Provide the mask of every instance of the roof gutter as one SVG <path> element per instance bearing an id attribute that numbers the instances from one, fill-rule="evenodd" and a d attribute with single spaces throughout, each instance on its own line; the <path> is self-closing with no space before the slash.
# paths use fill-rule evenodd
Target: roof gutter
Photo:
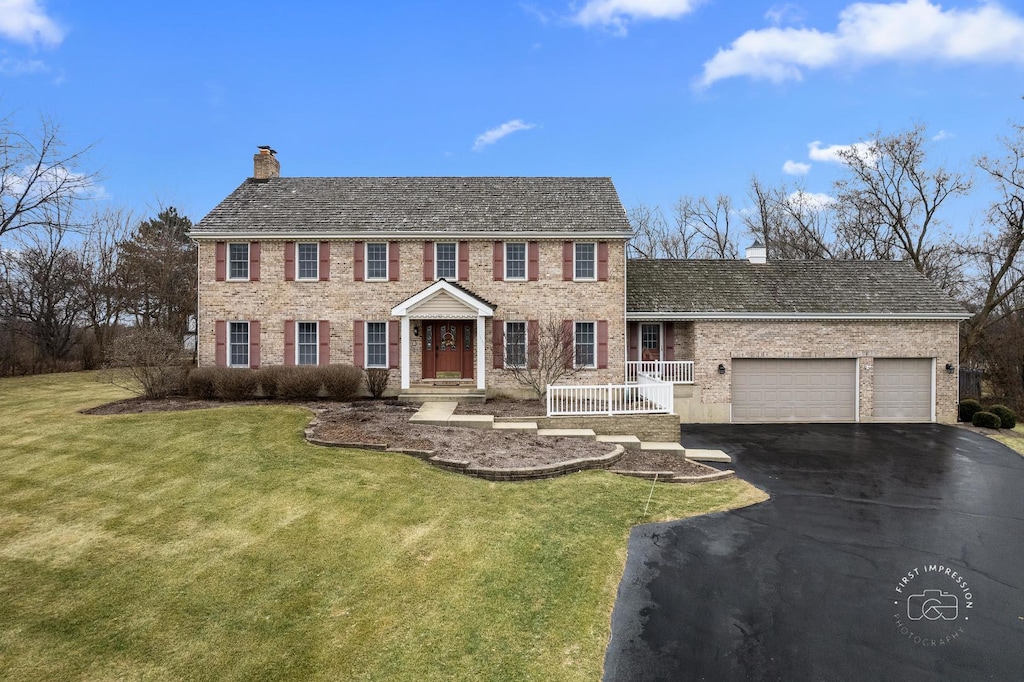
<path id="1" fill-rule="evenodd" d="M 190 237 L 195 240 L 251 240 L 255 239 L 300 240 L 357 240 L 364 241 L 369 239 L 392 240 L 398 239 L 437 240 L 446 238 L 457 239 L 482 239 L 489 240 L 500 239 L 507 240 L 550 239 L 554 238 L 578 241 L 597 240 L 629 240 L 631 233 L 603 231 L 492 231 L 479 231 L 383 230 L 352 232 L 307 231 L 295 232 L 271 232 L 249 231 L 243 232 L 193 229 L 190 233 Z"/>
<path id="2" fill-rule="evenodd" d="M 756 320 L 774 321 L 843 320 L 847 321 L 866 320 L 965 320 L 972 317 L 972 313 L 951 313 L 947 312 L 917 313 L 800 313 L 766 312 L 747 313 L 733 312 L 684 312 L 626 312 L 627 320 L 668 321 L 731 320 L 737 321 Z"/>

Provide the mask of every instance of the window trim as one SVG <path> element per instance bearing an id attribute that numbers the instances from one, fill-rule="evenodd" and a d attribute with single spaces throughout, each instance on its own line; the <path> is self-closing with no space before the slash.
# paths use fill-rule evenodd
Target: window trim
<path id="1" fill-rule="evenodd" d="M 640 322 L 638 330 L 638 348 L 639 356 L 638 360 L 643 360 L 643 354 L 645 349 L 644 344 L 644 326 L 648 327 L 652 326 L 657 327 L 659 357 L 657 362 L 663 362 L 665 353 L 665 331 L 663 323 L 659 322 Z"/>
<path id="2" fill-rule="evenodd" d="M 503 345 L 504 349 L 503 366 L 506 369 L 523 369 L 527 367 L 529 362 L 528 351 L 529 353 L 529 323 L 525 320 L 505 320 L 503 330 Z M 520 365 L 509 362 L 509 349 L 511 346 L 509 342 L 509 324 L 521 324 L 523 329 L 523 337 L 522 341 L 523 355 L 523 361 Z"/>
<path id="3" fill-rule="evenodd" d="M 390 369 L 389 345 L 390 346 L 388 335 L 389 333 L 388 321 L 366 320 L 363 325 L 364 347 L 364 363 L 363 365 L 365 369 Z M 384 332 L 383 342 L 384 350 L 384 364 L 370 364 L 370 345 L 369 336 L 370 326 L 374 324 L 379 324 L 383 326 Z"/>
<path id="4" fill-rule="evenodd" d="M 226 280 L 238 282 L 250 281 L 251 273 L 251 246 L 250 242 L 227 242 L 226 251 Z M 232 276 L 232 246 L 244 246 L 246 250 L 244 261 L 246 275 L 243 277 Z"/>
<path id="5" fill-rule="evenodd" d="M 294 320 L 294 362 L 295 366 L 315 366 L 319 365 L 320 359 L 319 353 L 320 347 L 320 324 L 318 320 Z M 301 348 L 302 344 L 301 340 L 300 324 L 312 324 L 315 332 L 314 351 L 314 362 L 305 364 L 301 363 Z"/>
<path id="6" fill-rule="evenodd" d="M 363 251 L 364 249 L 363 258 L 364 267 L 363 274 L 364 274 L 363 281 L 380 282 L 389 281 L 390 273 L 390 243 L 377 241 L 375 242 L 364 242 Z M 370 267 L 369 248 L 371 244 L 376 245 L 384 244 L 384 277 L 374 277 L 370 276 Z"/>
<path id="7" fill-rule="evenodd" d="M 296 242 L 295 247 L 295 281 L 319 281 L 320 269 L 320 242 Z M 302 266 L 301 252 L 303 245 L 307 246 L 311 245 L 315 246 L 316 254 L 314 259 L 315 273 L 313 276 L 301 276 Z"/>
<path id="8" fill-rule="evenodd" d="M 459 241 L 446 241 L 442 242 L 434 241 L 434 282 L 442 279 L 438 272 L 440 260 L 438 256 L 438 247 L 441 245 L 454 245 L 453 270 L 453 274 L 449 277 L 443 277 L 448 281 L 458 281 L 459 253 Z"/>
<path id="9" fill-rule="evenodd" d="M 573 320 L 573 363 L 574 367 L 589 369 L 596 369 L 598 366 L 598 326 L 597 321 L 587 320 Z M 577 325 L 581 324 L 589 324 L 592 330 L 593 340 L 591 344 L 592 364 L 582 364 L 577 361 L 577 351 L 578 347 L 577 334 Z"/>
<path id="10" fill-rule="evenodd" d="M 232 368 L 250 368 L 252 359 L 251 354 L 252 341 L 251 338 L 251 325 L 249 320 L 227 320 L 226 338 L 226 366 Z M 233 346 L 235 345 L 232 339 L 232 327 L 235 325 L 245 325 L 246 342 L 245 343 L 245 353 L 246 355 L 244 364 L 233 364 Z"/>
<path id="11" fill-rule="evenodd" d="M 528 242 L 512 241 L 506 241 L 504 244 L 504 250 L 503 277 L 504 281 L 513 281 L 518 282 L 523 281 L 527 281 L 529 276 L 529 249 Z M 510 276 L 508 272 L 510 259 L 509 256 L 509 245 L 521 245 L 523 248 L 523 256 L 522 260 L 523 268 L 523 276 L 515 277 Z"/>
<path id="12" fill-rule="evenodd" d="M 580 241 L 578 242 L 573 242 L 573 281 L 581 281 L 590 282 L 598 280 L 598 242 Z M 593 275 L 589 277 L 582 277 L 578 275 L 578 245 L 590 245 L 592 248 L 592 265 Z"/>

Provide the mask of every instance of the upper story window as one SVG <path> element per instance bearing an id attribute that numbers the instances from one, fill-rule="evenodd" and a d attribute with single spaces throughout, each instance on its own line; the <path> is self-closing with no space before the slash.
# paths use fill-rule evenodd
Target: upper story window
<path id="1" fill-rule="evenodd" d="M 317 280 L 319 277 L 318 264 L 319 266 L 319 245 L 316 243 L 300 243 L 296 245 L 297 254 L 297 278 L 300 280 Z"/>
<path id="2" fill-rule="evenodd" d="M 596 367 L 596 331 L 594 322 L 575 322 L 575 360 L 574 365 L 582 367 Z"/>
<path id="3" fill-rule="evenodd" d="M 527 280 L 527 244 L 519 242 L 507 242 L 505 245 L 505 269 L 504 278 L 507 280 Z"/>
<path id="4" fill-rule="evenodd" d="M 388 280 L 388 244 L 383 243 L 366 243 L 366 280 Z"/>
<path id="5" fill-rule="evenodd" d="M 228 246 L 228 279 L 233 280 L 249 280 L 249 243 L 230 243 Z"/>
<path id="6" fill-rule="evenodd" d="M 579 242 L 575 243 L 574 264 L 574 278 L 577 280 L 596 280 L 596 247 L 595 243 L 589 242 Z"/>
<path id="7" fill-rule="evenodd" d="M 457 244 L 453 242 L 435 243 L 435 279 L 457 280 L 457 269 L 458 265 L 457 256 Z"/>
<path id="8" fill-rule="evenodd" d="M 249 367 L 249 322 L 245 321 L 229 322 L 229 366 L 234 367 Z"/>
<path id="9" fill-rule="evenodd" d="M 318 353 L 319 343 L 318 334 L 319 326 L 318 322 L 313 321 L 311 322 L 296 322 L 296 364 L 301 365 L 318 365 Z"/>

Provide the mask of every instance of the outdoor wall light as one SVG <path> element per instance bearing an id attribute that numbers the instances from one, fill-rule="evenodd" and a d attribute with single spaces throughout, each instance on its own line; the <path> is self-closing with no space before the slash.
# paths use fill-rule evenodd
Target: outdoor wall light
<path id="1" fill-rule="evenodd" d="M 416 338 L 420 336 L 420 329 L 418 324 L 413 326 L 413 334 Z"/>
<path id="2" fill-rule="evenodd" d="M 955 372 L 955 368 L 953 364 L 952 363 L 948 363 L 945 365 L 945 369 L 948 374 L 954 374 Z"/>
<path id="3" fill-rule="evenodd" d="M 718 366 L 717 370 L 720 375 L 724 375 L 726 372 L 726 368 L 724 364 L 720 363 Z"/>

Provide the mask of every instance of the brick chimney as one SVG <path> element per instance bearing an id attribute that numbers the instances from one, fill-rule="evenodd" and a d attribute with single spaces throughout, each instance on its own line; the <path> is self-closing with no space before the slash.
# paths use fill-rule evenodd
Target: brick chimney
<path id="1" fill-rule="evenodd" d="M 260 181 L 265 181 L 273 178 L 280 177 L 280 164 L 276 157 L 276 151 L 267 145 L 258 146 L 259 152 L 255 154 L 253 158 L 254 164 L 254 172 L 253 179 Z"/>

